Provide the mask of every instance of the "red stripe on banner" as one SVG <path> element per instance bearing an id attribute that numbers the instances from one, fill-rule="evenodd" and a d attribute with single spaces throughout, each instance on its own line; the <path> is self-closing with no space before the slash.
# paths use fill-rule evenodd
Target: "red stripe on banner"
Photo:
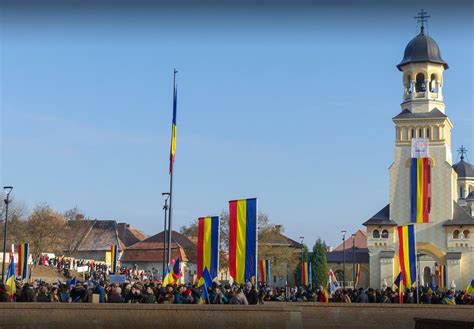
<path id="1" fill-rule="evenodd" d="M 22 253 L 22 246 L 21 244 L 17 246 L 18 248 L 18 263 L 17 270 L 18 276 L 21 276 L 22 270 Z"/>
<path id="2" fill-rule="evenodd" d="M 203 262 L 203 252 L 204 232 L 204 222 L 203 218 L 199 218 L 198 221 L 198 244 L 197 249 L 198 247 L 197 264 L 197 279 L 201 278 L 203 271 L 203 266 L 202 268 Z"/>
<path id="3" fill-rule="evenodd" d="M 265 281 L 264 272 L 263 261 L 264 260 L 260 260 L 259 263 L 259 268 L 261 276 L 261 280 L 260 280 L 263 284 Z"/>
<path id="4" fill-rule="evenodd" d="M 237 201 L 229 201 L 229 218 L 230 216 L 229 225 L 229 271 L 232 278 L 237 278 L 236 265 L 236 255 L 237 221 Z"/>
<path id="5" fill-rule="evenodd" d="M 403 232 L 403 228 L 404 227 L 400 226 L 396 229 L 398 230 L 399 244 L 399 263 L 401 268 L 403 285 L 406 287 L 406 275 L 405 262 L 403 261 L 404 257 L 404 249 Z"/>
<path id="6" fill-rule="evenodd" d="M 423 158 L 423 211 L 423 222 L 428 224 L 429 220 L 429 201 L 430 169 L 429 158 Z"/>

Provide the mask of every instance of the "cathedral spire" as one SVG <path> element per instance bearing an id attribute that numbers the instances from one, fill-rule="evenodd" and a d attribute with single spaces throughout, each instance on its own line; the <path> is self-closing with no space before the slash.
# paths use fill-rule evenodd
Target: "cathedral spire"
<path id="1" fill-rule="evenodd" d="M 460 159 L 463 160 L 464 160 L 464 154 L 466 154 L 468 150 L 462 145 L 461 146 L 457 151 L 460 156 Z"/>
<path id="2" fill-rule="evenodd" d="M 421 10 L 418 14 L 418 15 L 414 17 L 418 21 L 416 22 L 421 23 L 420 30 L 420 35 L 424 35 L 424 23 L 427 23 L 427 18 L 432 17 L 426 14 L 428 13 L 423 11 L 425 10 L 422 9 Z"/>

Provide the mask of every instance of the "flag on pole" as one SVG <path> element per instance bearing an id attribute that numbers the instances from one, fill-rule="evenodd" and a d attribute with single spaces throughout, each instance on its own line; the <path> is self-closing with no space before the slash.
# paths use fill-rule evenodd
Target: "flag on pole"
<path id="1" fill-rule="evenodd" d="M 20 280 L 24 280 L 27 278 L 28 268 L 28 263 L 29 247 L 28 243 L 26 243 L 18 245 L 18 256 L 17 275 L 22 279 Z"/>
<path id="2" fill-rule="evenodd" d="M 213 278 L 212 278 L 210 273 L 206 267 L 203 271 L 203 273 L 199 284 L 201 287 L 201 296 L 199 301 L 198 302 L 199 304 L 210 303 L 208 291 L 208 287 L 212 287 Z"/>
<path id="3" fill-rule="evenodd" d="M 169 171 L 170 175 L 172 174 L 173 170 L 173 166 L 175 157 L 176 149 L 176 132 L 177 126 L 176 128 L 177 108 L 177 88 L 176 83 L 174 83 L 173 90 L 173 109 L 172 128 L 171 141 L 170 154 L 170 158 Z M 177 72 L 175 69 L 174 73 L 176 74 Z"/>
<path id="4" fill-rule="evenodd" d="M 198 218 L 198 242 L 197 247 L 198 251 L 197 256 L 197 278 L 200 279 L 206 267 L 209 271 L 213 279 L 218 276 L 219 258 L 219 217 L 217 216 L 213 217 L 209 216 L 207 217 Z"/>
<path id="5" fill-rule="evenodd" d="M 240 284 L 254 280 L 256 275 L 257 227 L 257 198 L 248 199 L 234 200 L 229 202 L 230 223 L 229 234 L 229 266 L 230 274 L 235 281 Z"/>
<path id="6" fill-rule="evenodd" d="M 270 260 L 260 260 L 259 263 L 260 276 L 260 280 L 259 281 L 263 283 L 269 283 L 270 281 Z"/>
<path id="7" fill-rule="evenodd" d="M 403 226 L 398 226 L 399 250 L 398 252 L 403 281 L 403 285 L 410 290 L 415 284 L 417 275 L 416 266 L 416 252 L 415 231 L 414 224 Z"/>
<path id="8" fill-rule="evenodd" d="M 178 258 L 175 262 L 172 269 L 171 274 L 172 277 L 174 282 L 178 280 L 182 275 L 180 263 L 180 259 Z"/>
<path id="9" fill-rule="evenodd" d="M 304 286 L 308 286 L 309 284 L 309 265 L 307 261 L 303 261 L 302 263 L 301 274 L 301 284 Z"/>
<path id="10" fill-rule="evenodd" d="M 474 280 L 471 280 L 470 284 L 467 286 L 469 287 L 467 287 L 465 292 L 468 294 L 474 294 Z"/>
<path id="11" fill-rule="evenodd" d="M 447 270 L 446 265 L 439 265 L 439 288 L 442 289 L 446 289 L 447 287 Z"/>
<path id="12" fill-rule="evenodd" d="M 172 278 L 172 274 L 171 276 L 170 273 L 169 265 L 167 265 L 166 270 L 164 274 L 162 282 L 162 286 L 165 287 L 173 282 Z"/>
<path id="13" fill-rule="evenodd" d="M 332 293 L 341 288 L 340 287 L 340 286 L 331 268 L 329 272 L 329 277 L 328 282 L 330 290 L 330 293 Z"/>
<path id="14" fill-rule="evenodd" d="M 356 263 L 355 275 L 355 279 L 354 288 L 355 288 L 360 284 L 361 270 L 361 265 L 359 262 L 357 265 Z"/>
<path id="15" fill-rule="evenodd" d="M 10 262 L 9 267 L 7 273 L 5 284 L 8 289 L 8 292 L 11 298 L 15 293 L 16 291 L 15 275 L 15 271 L 14 269 L 15 267 L 14 262 L 14 258 L 12 257 L 10 257 Z"/>
<path id="16" fill-rule="evenodd" d="M 118 245 L 112 245 L 111 248 L 111 264 L 110 273 L 115 274 L 117 270 L 118 251 Z"/>
<path id="17" fill-rule="evenodd" d="M 395 285 L 398 287 L 400 287 L 400 284 L 402 280 L 402 272 L 400 272 L 396 278 L 394 282 L 394 286 Z"/>

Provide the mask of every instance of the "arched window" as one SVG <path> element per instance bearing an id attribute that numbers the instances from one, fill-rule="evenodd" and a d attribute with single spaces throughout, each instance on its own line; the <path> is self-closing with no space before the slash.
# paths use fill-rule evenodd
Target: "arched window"
<path id="1" fill-rule="evenodd" d="M 423 137 L 422 129 L 420 127 L 418 130 L 418 136 L 419 138 Z"/>
<path id="2" fill-rule="evenodd" d="M 464 196 L 464 190 L 463 186 L 460 186 L 460 198 L 463 198 Z"/>
<path id="3" fill-rule="evenodd" d="M 436 74 L 431 74 L 430 85 L 430 92 L 437 93 L 438 91 L 438 87 L 437 78 Z"/>
<path id="4" fill-rule="evenodd" d="M 373 233 L 373 238 L 378 238 L 376 239 L 380 238 L 380 232 L 378 230 L 374 230 Z"/>
<path id="5" fill-rule="evenodd" d="M 427 128 L 426 131 L 426 138 L 430 138 L 430 128 Z"/>
<path id="6" fill-rule="evenodd" d="M 458 239 L 459 238 L 459 234 L 460 234 L 459 230 L 455 230 L 454 232 L 453 230 L 453 239 Z"/>
<path id="7" fill-rule="evenodd" d="M 464 230 L 463 233 L 465 239 L 469 239 L 470 238 L 469 233 L 470 235 L 470 231 L 468 230 Z"/>
<path id="8" fill-rule="evenodd" d="M 405 90 L 407 94 L 411 93 L 412 92 L 411 87 L 411 83 L 410 74 L 407 74 L 405 78 Z"/>
<path id="9" fill-rule="evenodd" d="M 416 137 L 415 134 L 415 130 L 413 129 L 411 129 L 411 138 L 415 138 Z"/>
<path id="10" fill-rule="evenodd" d="M 416 92 L 425 92 L 426 90 L 426 86 L 425 77 L 423 73 L 418 73 L 416 76 L 416 82 L 415 86 Z"/>
<path id="11" fill-rule="evenodd" d="M 382 233 L 381 237 L 384 239 L 388 239 L 389 235 L 389 232 L 387 230 L 383 230 Z"/>

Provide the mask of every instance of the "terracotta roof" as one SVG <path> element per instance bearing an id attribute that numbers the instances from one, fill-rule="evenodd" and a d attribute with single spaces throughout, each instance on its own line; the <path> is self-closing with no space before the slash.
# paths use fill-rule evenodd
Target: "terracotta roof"
<path id="1" fill-rule="evenodd" d="M 126 248 L 121 258 L 121 261 L 132 262 L 163 262 L 164 232 L 160 232 L 142 241 L 136 243 Z M 189 238 L 175 231 L 172 231 L 172 243 L 171 245 L 173 258 L 179 258 L 184 261 L 194 261 L 195 257 L 194 257 L 196 246 Z"/>
<path id="2" fill-rule="evenodd" d="M 358 230 L 355 234 L 355 247 L 358 249 L 366 249 L 367 247 L 367 232 L 360 230 Z M 353 242 L 353 238 L 351 234 L 351 236 L 345 240 L 345 246 L 346 252 L 350 249 L 352 249 Z M 343 242 L 336 247 L 333 251 L 343 251 L 344 249 Z"/>
<path id="3" fill-rule="evenodd" d="M 118 232 L 119 238 L 123 243 L 126 247 L 130 246 L 138 242 L 145 240 L 147 236 L 137 229 L 126 223 L 119 223 L 118 226 Z"/>

